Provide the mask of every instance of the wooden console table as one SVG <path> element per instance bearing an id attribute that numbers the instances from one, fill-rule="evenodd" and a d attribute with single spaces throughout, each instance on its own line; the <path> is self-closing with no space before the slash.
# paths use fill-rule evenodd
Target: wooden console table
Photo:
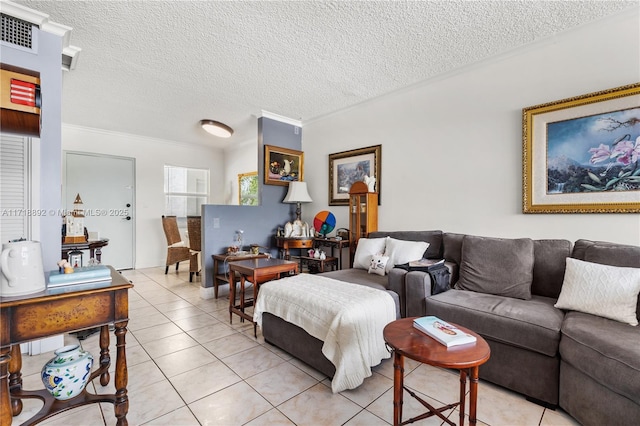
<path id="1" fill-rule="evenodd" d="M 126 417 L 129 404 L 126 386 L 128 381 L 125 342 L 128 320 L 128 290 L 134 286 L 111 267 L 112 282 L 108 284 L 85 284 L 74 287 L 59 287 L 28 295 L 0 298 L 0 426 L 12 424 L 12 417 L 21 413 L 23 398 L 37 398 L 45 403 L 41 410 L 23 425 L 29 425 L 37 423 L 62 411 L 92 403 L 108 402 L 113 403 L 118 426 L 128 425 Z M 94 327 L 101 326 L 99 368 L 91 374 L 89 381 L 99 376 L 101 385 L 105 386 L 110 382 L 109 324 L 114 324 L 116 340 L 115 394 L 95 395 L 85 391 L 70 400 L 57 400 L 45 389 L 33 391 L 22 390 L 21 359 L 20 344 L 33 340 Z"/>
<path id="2" fill-rule="evenodd" d="M 325 247 L 331 247 L 331 255 L 338 258 L 338 269 L 342 269 L 342 256 L 343 248 L 348 248 L 350 244 L 349 239 L 323 238 L 314 238 L 314 248 Z M 337 255 L 336 257 L 335 250 L 337 249 Z"/>

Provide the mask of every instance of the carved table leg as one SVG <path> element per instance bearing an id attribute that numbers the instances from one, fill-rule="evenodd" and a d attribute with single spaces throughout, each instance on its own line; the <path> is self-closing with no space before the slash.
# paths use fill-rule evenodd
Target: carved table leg
<path id="1" fill-rule="evenodd" d="M 460 404 L 459 408 L 460 414 L 460 425 L 464 425 L 465 404 L 466 388 L 467 376 L 467 372 L 464 368 L 458 372 L 460 372 L 460 399 L 459 397 Z"/>
<path id="2" fill-rule="evenodd" d="M 116 396 L 114 404 L 115 413 L 117 420 L 117 426 L 128 426 L 126 416 L 128 412 L 129 404 L 127 390 L 128 378 L 128 374 L 126 358 L 126 344 L 125 337 L 127 330 L 128 321 L 124 321 L 115 324 L 116 345 L 117 349 L 116 362 L 115 378 Z"/>
<path id="3" fill-rule="evenodd" d="M 470 368 L 470 393 L 469 424 L 472 425 L 476 425 L 476 417 L 478 384 L 479 382 L 479 365 L 474 367 Z"/>
<path id="4" fill-rule="evenodd" d="M 100 337 L 99 341 L 100 349 L 100 368 L 104 367 L 104 371 L 100 377 L 100 382 L 102 386 L 107 386 L 110 381 L 110 374 L 108 370 L 110 365 L 111 360 L 109 350 L 109 345 L 110 341 L 109 334 L 109 328 L 106 324 L 100 328 Z"/>
<path id="5" fill-rule="evenodd" d="M 0 348 L 0 426 L 11 425 L 13 414 L 10 399 L 8 382 L 9 370 L 9 365 L 11 357 L 10 355 L 11 347 Z"/>
<path id="6" fill-rule="evenodd" d="M 20 391 L 22 388 L 22 376 L 21 372 L 22 364 L 21 349 L 19 344 L 11 346 L 11 358 L 9 362 L 9 388 L 11 392 L 15 390 Z M 11 406 L 13 415 L 16 416 L 22 412 L 23 404 L 21 399 L 17 398 L 11 398 Z"/>
<path id="7" fill-rule="evenodd" d="M 394 383 L 393 404 L 394 408 L 393 421 L 394 426 L 399 426 L 402 422 L 403 395 L 404 361 L 404 356 L 396 351 L 394 351 Z"/>

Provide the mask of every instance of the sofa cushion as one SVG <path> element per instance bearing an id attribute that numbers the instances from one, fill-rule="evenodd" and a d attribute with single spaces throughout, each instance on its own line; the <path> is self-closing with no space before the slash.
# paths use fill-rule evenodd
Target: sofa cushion
<path id="1" fill-rule="evenodd" d="M 451 264 L 450 270 L 451 272 L 451 284 L 453 285 L 459 280 L 459 265 L 461 264 L 462 250 L 462 242 L 465 235 L 456 233 L 443 233 L 443 256 L 447 262 Z"/>
<path id="2" fill-rule="evenodd" d="M 623 395 L 636 403 L 640 405 L 640 328 L 627 325 L 613 320 L 578 312 L 568 312 L 562 327 L 562 337 L 560 345 L 560 355 L 563 360 L 593 379 L 614 392 Z"/>
<path id="3" fill-rule="evenodd" d="M 561 309 L 578 311 L 619 321 L 635 326 L 638 322 L 636 315 L 636 308 L 638 296 L 640 292 L 640 268 L 626 268 L 587 262 L 571 258 L 566 258 L 566 271 L 561 293 L 555 306 Z"/>
<path id="4" fill-rule="evenodd" d="M 399 240 L 391 237 L 387 237 L 384 255 L 389 257 L 386 267 L 387 272 L 391 270 L 396 265 L 402 264 L 421 259 L 429 246 L 429 243 L 422 241 L 415 241 Z"/>
<path id="5" fill-rule="evenodd" d="M 435 315 L 446 321 L 450 321 L 471 329 L 486 338 L 553 357 L 557 354 L 561 326 L 564 314 L 561 310 L 554 308 L 554 299 L 536 296 L 526 301 L 518 299 L 460 290 L 450 290 L 425 299 L 427 315 Z"/>
<path id="6" fill-rule="evenodd" d="M 324 276 L 342 281 L 349 282 L 357 284 L 366 285 L 370 287 L 379 289 L 386 290 L 388 285 L 388 277 L 368 273 L 368 269 L 357 269 L 352 268 L 340 270 L 330 271 L 321 274 Z"/>
<path id="7" fill-rule="evenodd" d="M 508 239 L 472 236 L 467 234 L 463 239 L 461 263 L 459 273 L 459 279 L 455 286 L 459 289 L 527 300 L 531 298 L 531 286 L 533 278 L 534 254 L 534 245 L 532 240 L 527 238 L 517 239 Z"/>
<path id="8" fill-rule="evenodd" d="M 378 254 L 384 254 L 386 242 L 386 238 L 359 238 L 354 256 L 353 268 L 368 270 L 372 256 Z"/>
<path id="9" fill-rule="evenodd" d="M 565 265 L 565 259 L 571 255 L 572 249 L 572 243 L 567 240 L 534 240 L 534 257 L 533 280 L 531 289 L 531 293 L 538 295 L 557 299 L 560 293 L 564 279 Z"/>
<path id="10" fill-rule="evenodd" d="M 640 268 L 640 247 L 628 245 L 606 242 L 585 240 L 577 240 L 574 246 L 572 257 L 578 259 L 596 263 L 606 264 L 614 266 Z M 640 297 L 639 295 L 636 311 L 637 318 L 640 319 Z"/>
<path id="11" fill-rule="evenodd" d="M 429 243 L 429 246 L 421 257 L 431 259 L 442 258 L 442 247 L 443 233 L 439 230 L 434 230 L 430 231 L 394 231 L 390 232 L 386 231 L 377 231 L 369 233 L 368 238 L 374 238 L 389 237 L 401 240 L 412 241 L 423 241 Z"/>

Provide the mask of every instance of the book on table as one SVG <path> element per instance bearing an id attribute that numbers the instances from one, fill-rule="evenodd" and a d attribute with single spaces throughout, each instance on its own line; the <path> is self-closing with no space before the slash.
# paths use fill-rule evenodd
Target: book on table
<path id="1" fill-rule="evenodd" d="M 111 281 L 111 271 L 107 266 L 101 265 L 93 266 L 74 268 L 74 272 L 66 274 L 57 270 L 47 272 L 47 287 L 49 288 L 53 287 L 98 282 L 107 281 Z"/>
<path id="2" fill-rule="evenodd" d="M 445 346 L 449 347 L 476 342 L 476 337 L 464 332 L 457 327 L 435 316 L 426 316 L 424 317 L 416 318 L 413 322 L 414 327 L 426 334 Z"/>

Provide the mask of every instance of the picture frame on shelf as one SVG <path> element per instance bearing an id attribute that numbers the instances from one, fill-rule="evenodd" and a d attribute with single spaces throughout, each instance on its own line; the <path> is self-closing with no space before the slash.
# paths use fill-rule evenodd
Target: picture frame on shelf
<path id="1" fill-rule="evenodd" d="M 380 204 L 381 192 L 381 144 L 369 147 L 329 154 L 329 205 L 349 205 L 349 191 L 353 183 L 357 181 L 364 181 L 370 179 L 375 179 L 375 190 L 378 194 L 378 204 Z"/>
<path id="2" fill-rule="evenodd" d="M 525 108 L 522 113 L 523 139 L 523 213 L 640 213 L 640 82 L 624 86 Z"/>
<path id="3" fill-rule="evenodd" d="M 304 152 L 271 145 L 265 145 L 265 149 L 264 180 L 264 184 L 275 185 L 288 186 L 289 182 L 294 181 L 303 181 L 304 161 Z"/>

